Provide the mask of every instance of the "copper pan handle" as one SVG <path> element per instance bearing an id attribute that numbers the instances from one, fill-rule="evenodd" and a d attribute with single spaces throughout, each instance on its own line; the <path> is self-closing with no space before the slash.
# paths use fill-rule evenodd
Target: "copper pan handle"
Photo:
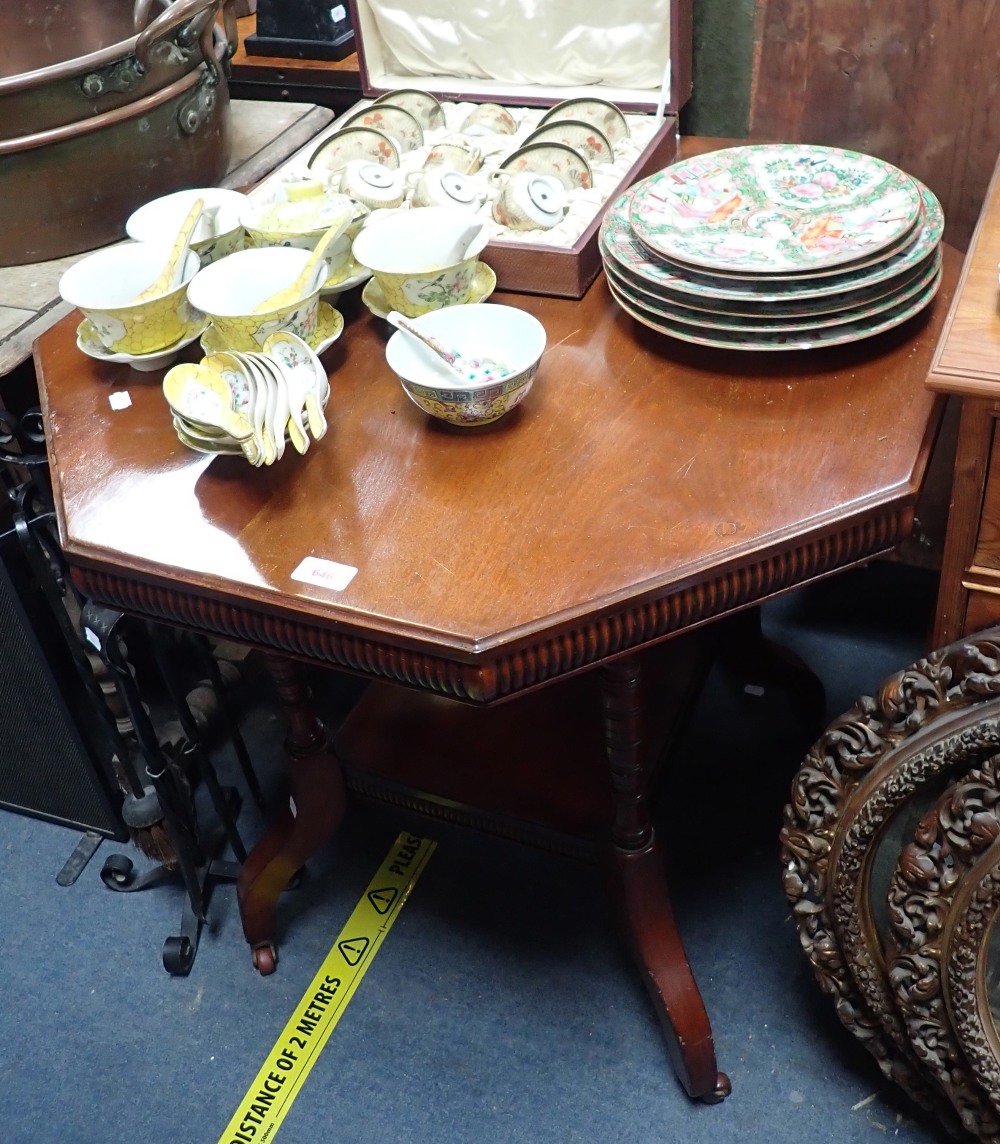
<path id="1" fill-rule="evenodd" d="M 133 8 L 133 30 L 135 34 L 139 33 L 145 28 L 149 21 L 150 15 L 154 0 L 140 0 L 135 0 Z M 167 7 L 171 0 L 155 0 L 159 4 L 161 8 Z"/>
<path id="2" fill-rule="evenodd" d="M 219 0 L 175 0 L 146 27 L 137 35 L 134 54 L 140 67 L 145 71 L 148 67 L 149 55 L 154 43 L 163 38 L 180 25 L 200 14 L 208 14 L 210 22 Z M 143 6 L 143 0 L 138 0 L 136 11 Z"/>
<path id="3" fill-rule="evenodd" d="M 103 113 L 82 120 L 39 132 L 0 141 L 0 158 L 85 136 L 130 119 L 138 119 L 194 87 L 206 73 L 200 66 L 174 82 L 140 99 Z"/>

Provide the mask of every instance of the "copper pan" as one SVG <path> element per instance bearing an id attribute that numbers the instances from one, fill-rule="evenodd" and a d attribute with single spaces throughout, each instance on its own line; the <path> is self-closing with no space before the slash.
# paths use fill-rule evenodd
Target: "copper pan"
<path id="1" fill-rule="evenodd" d="M 215 58 L 163 88 L 127 105 L 77 123 L 0 142 L 0 201 L 5 205 L 0 220 L 0 266 L 32 263 L 100 247 L 124 236 L 124 222 L 134 209 L 148 200 L 184 187 L 216 185 L 227 171 L 232 147 L 228 87 Z"/>
<path id="2" fill-rule="evenodd" d="M 214 54 L 231 55 L 237 43 L 232 0 L 115 0 L 48 0 L 44 3 L 0 0 L 0 139 L 15 138 L 55 128 L 113 110 L 167 86 L 196 69 L 205 58 L 206 30 L 212 31 L 208 43 Z M 215 25 L 220 10 L 226 17 L 226 33 Z"/>

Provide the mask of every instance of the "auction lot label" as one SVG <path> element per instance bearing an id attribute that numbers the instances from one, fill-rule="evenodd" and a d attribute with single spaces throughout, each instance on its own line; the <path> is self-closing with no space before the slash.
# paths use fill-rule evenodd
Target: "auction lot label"
<path id="1" fill-rule="evenodd" d="M 334 1028 L 435 849 L 435 842 L 402 832 L 381 865 L 270 1052 L 221 1137 L 218 1144 L 264 1144 L 272 1140 Z"/>

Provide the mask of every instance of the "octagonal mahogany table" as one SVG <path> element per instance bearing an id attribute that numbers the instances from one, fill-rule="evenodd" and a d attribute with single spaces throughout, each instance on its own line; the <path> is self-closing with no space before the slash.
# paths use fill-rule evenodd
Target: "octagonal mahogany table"
<path id="1" fill-rule="evenodd" d="M 347 307 L 347 332 L 324 356 L 332 384 L 328 435 L 302 456 L 291 454 L 270 469 L 193 453 L 177 442 L 156 375 L 87 359 L 75 348 L 73 315 L 35 345 L 61 538 L 77 584 L 89 597 L 130 612 L 246 642 L 268 651 L 290 725 L 287 744 L 294 813 L 284 810 L 244 865 L 239 894 L 244 929 L 261 971 L 274 969 L 274 901 L 294 873 L 336 829 L 345 805 L 341 760 L 360 787 L 371 781 L 404 803 L 407 791 L 448 818 L 473 801 L 476 774 L 497 763 L 492 789 L 516 820 L 554 814 L 566 835 L 579 823 L 598 826 L 629 935 L 683 1085 L 692 1096 L 719 1100 L 729 1086 L 716 1064 L 710 1025 L 671 914 L 666 877 L 645 800 L 661 735 L 652 726 L 687 668 L 679 649 L 691 633 L 774 594 L 887 551 L 908 534 L 942 401 L 923 382 L 957 273 L 958 255 L 948 250 L 943 291 L 925 314 L 878 338 L 826 351 L 746 354 L 685 346 L 640 327 L 615 306 L 601 278 L 581 301 L 525 296 L 494 298 L 533 312 L 545 325 L 549 342 L 533 390 L 523 405 L 491 428 L 464 431 L 436 423 L 410 404 L 384 362 L 387 328 L 361 307 Z M 375 679 L 330 750 L 303 686 L 299 660 L 342 668 Z M 292 578 L 306 557 L 358 569 L 345 587 Z M 402 755 L 424 756 L 436 773 L 414 781 L 398 769 Z M 505 778 L 522 780 L 530 794 L 507 797 Z M 123 390 L 132 402 L 116 412 L 108 399 Z M 584 756 L 601 764 L 597 779 L 584 775 Z M 646 680 L 648 649 L 665 651 Z"/>

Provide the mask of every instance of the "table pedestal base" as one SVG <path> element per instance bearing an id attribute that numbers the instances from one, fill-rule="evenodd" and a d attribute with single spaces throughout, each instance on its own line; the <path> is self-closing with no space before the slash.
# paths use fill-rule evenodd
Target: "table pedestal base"
<path id="1" fill-rule="evenodd" d="M 285 741 L 290 779 L 290 802 L 273 818 L 268 831 L 245 860 L 238 883 L 238 899 L 245 937 L 251 948 L 255 967 L 264 975 L 273 972 L 276 966 L 275 914 L 278 897 L 301 868 L 336 831 L 342 821 L 345 808 L 345 787 L 340 765 L 329 750 L 325 729 L 315 713 L 301 667 L 294 661 L 270 653 L 267 662 L 289 730 Z"/>
<path id="2" fill-rule="evenodd" d="M 334 742 L 352 790 L 439 818 L 563 852 L 605 857 L 611 886 L 631 948 L 663 1026 L 675 1071 L 690 1097 L 718 1101 L 730 1092 L 729 1079 L 717 1070 L 709 1020 L 673 918 L 663 857 L 654 838 L 647 803 L 655 770 L 703 678 L 716 638 L 710 629 L 672 642 L 641 658 L 631 654 L 587 674 L 492 708 L 477 708 L 389 685 L 373 684 L 350 715 Z"/>

